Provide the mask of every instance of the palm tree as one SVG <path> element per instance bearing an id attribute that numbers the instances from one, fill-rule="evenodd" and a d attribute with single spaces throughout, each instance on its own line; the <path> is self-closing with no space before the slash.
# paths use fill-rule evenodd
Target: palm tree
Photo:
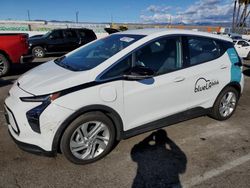
<path id="1" fill-rule="evenodd" d="M 248 6 L 250 2 L 250 0 L 235 0 L 234 2 L 234 6 L 233 19 L 232 28 L 233 32 L 240 32 L 246 24 L 245 25 L 246 20 L 250 13 L 250 11 L 248 11 Z M 243 9 L 241 12 L 241 7 L 243 7 Z M 237 2 L 238 4 L 238 8 L 236 8 L 237 6 Z M 236 19 L 235 17 L 236 15 Z"/>

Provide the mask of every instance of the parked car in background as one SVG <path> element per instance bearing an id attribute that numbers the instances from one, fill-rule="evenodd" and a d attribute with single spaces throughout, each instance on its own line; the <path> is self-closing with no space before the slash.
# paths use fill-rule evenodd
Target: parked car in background
<path id="1" fill-rule="evenodd" d="M 99 160 L 112 150 L 117 140 L 125 139 L 138 134 L 202 115 L 208 115 L 220 121 L 230 118 L 234 113 L 243 89 L 244 82 L 241 60 L 235 50 L 231 39 L 207 33 L 186 30 L 144 29 L 116 33 L 86 45 L 66 55 L 39 66 L 20 77 L 12 87 L 5 102 L 6 117 L 10 133 L 19 146 L 28 151 L 54 155 L 60 150 L 69 161 L 78 164 L 86 164 Z"/>
<path id="2" fill-rule="evenodd" d="M 233 41 L 234 43 L 235 48 L 237 52 L 241 58 L 250 58 L 250 43 L 247 41 L 243 39 L 239 39 L 241 40 L 235 40 Z"/>
<path id="3" fill-rule="evenodd" d="M 42 37 L 43 35 L 44 34 L 40 34 L 38 35 L 34 35 L 28 38 L 31 39 L 39 37 Z"/>
<path id="4" fill-rule="evenodd" d="M 22 63 L 25 61 L 30 61 L 34 58 L 30 55 L 26 55 L 28 54 L 28 36 L 27 34 L 13 33 L 2 33 L 4 34 L 0 34 L 0 76 L 6 75 L 9 71 L 11 67 L 11 64 L 16 63 Z"/>
<path id="5" fill-rule="evenodd" d="M 117 29 L 111 28 L 104 28 L 104 29 L 109 35 L 112 34 L 119 32 L 121 32 Z"/>
<path id="6" fill-rule="evenodd" d="M 98 38 L 96 37 L 95 33 L 92 30 L 83 28 L 68 28 L 66 29 L 56 29 L 49 32 L 44 35 L 40 36 L 36 36 L 29 39 L 29 51 L 34 57 L 41 58 L 45 56 L 46 55 L 51 55 L 56 56 L 64 54 L 73 50 Z"/>

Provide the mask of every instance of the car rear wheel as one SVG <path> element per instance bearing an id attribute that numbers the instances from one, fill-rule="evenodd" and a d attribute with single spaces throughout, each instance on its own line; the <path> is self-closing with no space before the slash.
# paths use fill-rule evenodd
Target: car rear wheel
<path id="1" fill-rule="evenodd" d="M 7 57 L 3 54 L 0 53 L 0 76 L 4 76 L 5 75 L 9 72 L 10 68 L 10 62 Z"/>
<path id="2" fill-rule="evenodd" d="M 82 115 L 72 122 L 65 131 L 62 137 L 61 142 L 61 150 L 65 157 L 70 161 L 76 164 L 86 164 L 94 162 L 100 159 L 109 153 L 112 149 L 114 145 L 115 139 L 115 130 L 112 121 L 106 116 L 100 112 L 93 112 Z"/>
<path id="3" fill-rule="evenodd" d="M 37 58 L 41 58 L 45 56 L 45 52 L 43 48 L 39 46 L 37 46 L 33 48 L 32 51 L 32 55 Z"/>
<path id="4" fill-rule="evenodd" d="M 212 109 L 211 116 L 212 117 L 215 119 L 220 120 L 225 120 L 231 117 L 235 111 L 236 108 L 238 103 L 239 97 L 239 93 L 235 88 L 231 87 L 228 87 L 224 89 L 217 98 L 214 105 Z"/>

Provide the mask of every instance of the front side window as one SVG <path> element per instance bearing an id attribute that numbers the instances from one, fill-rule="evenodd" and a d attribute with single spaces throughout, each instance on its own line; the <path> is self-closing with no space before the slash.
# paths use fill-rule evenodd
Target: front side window
<path id="1" fill-rule="evenodd" d="M 72 30 L 65 30 L 64 33 L 65 37 L 68 38 L 77 38 L 76 32 Z"/>
<path id="2" fill-rule="evenodd" d="M 209 38 L 197 37 L 187 37 L 187 49 L 189 56 L 189 62 L 191 66 L 193 65 L 202 64 L 200 63 L 211 61 L 219 57 L 220 57 L 221 54 L 220 49 L 218 45 L 215 40 Z"/>
<path id="3" fill-rule="evenodd" d="M 144 35 L 130 35 L 120 34 L 116 34 L 96 41 L 88 45 L 84 46 L 83 47 L 67 56 L 64 56 L 55 60 L 55 63 L 67 69 L 74 71 L 80 71 L 89 70 L 97 66 L 113 56 L 117 53 L 124 49 L 135 42 L 144 37 Z"/>
<path id="4" fill-rule="evenodd" d="M 180 37 L 173 37 L 169 38 L 163 38 L 155 41 L 143 47 L 136 52 L 135 53 L 135 66 L 144 66 L 148 68 L 149 68 L 155 72 L 155 75 L 159 75 L 174 71 L 182 68 L 181 47 L 181 42 Z"/>
<path id="5" fill-rule="evenodd" d="M 101 75 L 101 79 L 106 79 L 118 77 L 123 75 L 131 69 L 132 65 L 132 55 L 129 55 L 129 56 L 122 60 L 118 63 L 116 64 L 110 69 L 102 76 Z"/>
<path id="6" fill-rule="evenodd" d="M 180 37 L 172 37 L 170 38 L 165 38 L 154 41 L 140 48 L 107 70 L 101 77 L 101 79 L 107 79 L 116 77 L 121 76 L 128 72 L 133 67 L 140 66 L 148 68 L 155 72 L 155 76 L 171 72 L 182 68 L 182 60 L 181 55 L 182 57 L 181 42 Z"/>

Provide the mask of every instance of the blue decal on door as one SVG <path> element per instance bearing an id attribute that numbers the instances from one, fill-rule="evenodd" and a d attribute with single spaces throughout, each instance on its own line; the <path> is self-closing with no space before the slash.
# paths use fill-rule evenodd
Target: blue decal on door
<path id="1" fill-rule="evenodd" d="M 242 76 L 241 72 L 241 68 L 239 66 L 235 65 L 235 64 L 240 62 L 242 60 L 240 60 L 238 55 L 235 49 L 233 48 L 229 48 L 227 51 L 228 54 L 232 65 L 231 66 L 231 82 L 240 82 L 241 80 L 241 76 Z"/>

